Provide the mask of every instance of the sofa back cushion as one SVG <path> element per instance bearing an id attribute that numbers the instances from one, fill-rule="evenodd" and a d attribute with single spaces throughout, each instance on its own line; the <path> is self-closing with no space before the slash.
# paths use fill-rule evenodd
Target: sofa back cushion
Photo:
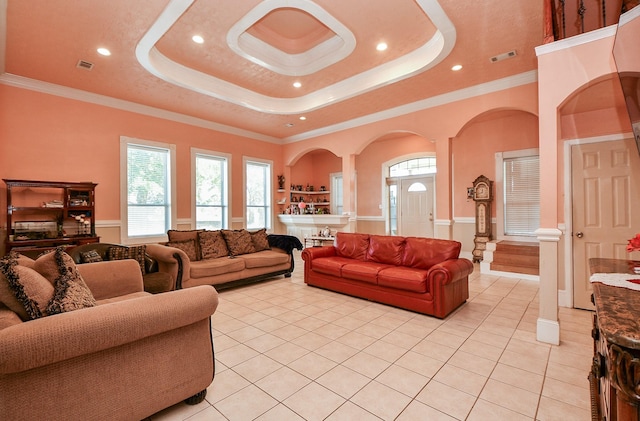
<path id="1" fill-rule="evenodd" d="M 461 243 L 456 241 L 439 239 L 416 237 L 406 237 L 404 252 L 402 263 L 403 266 L 414 267 L 424 269 L 428 269 L 435 264 L 445 261 L 445 260 L 458 258 L 461 248 Z"/>
<path id="2" fill-rule="evenodd" d="M 341 257 L 350 258 L 364 261 L 366 258 L 369 245 L 369 234 L 338 232 L 336 235 L 336 254 Z"/>
<path id="3" fill-rule="evenodd" d="M 398 266 L 402 264 L 402 260 L 404 249 L 405 237 L 392 236 L 370 235 L 369 240 L 369 245 L 367 255 L 367 260 L 392 265 Z"/>
<path id="4" fill-rule="evenodd" d="M 198 237 L 198 233 L 204 230 L 199 229 L 197 230 L 168 230 L 167 233 L 169 242 L 174 242 L 193 241 L 195 249 L 195 259 L 196 261 L 201 259 L 201 253 L 199 245 Z M 194 260 L 193 258 L 189 260 Z"/>
<path id="5" fill-rule="evenodd" d="M 207 230 L 198 233 L 199 244 L 203 260 L 228 256 L 229 252 L 225 239 L 220 230 L 210 231 L 205 231 Z"/>

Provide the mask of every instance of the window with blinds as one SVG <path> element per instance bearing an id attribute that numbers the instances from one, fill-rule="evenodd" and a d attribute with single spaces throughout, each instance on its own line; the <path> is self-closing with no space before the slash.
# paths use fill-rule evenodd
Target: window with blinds
<path id="1" fill-rule="evenodd" d="M 247 229 L 271 228 L 271 163 L 259 162 L 247 160 L 245 163 L 246 201 L 246 223 Z"/>
<path id="2" fill-rule="evenodd" d="M 164 235 L 171 226 L 172 201 L 171 186 L 171 149 L 132 143 L 126 143 L 127 172 L 126 176 L 127 184 L 126 188 L 127 194 L 127 225 L 126 229 L 127 237 L 155 237 Z"/>
<path id="3" fill-rule="evenodd" d="M 509 236 L 533 237 L 540 224 L 540 187 L 539 156 L 527 156 L 514 158 L 505 158 L 503 162 L 503 178 L 504 182 L 503 195 L 504 217 L 504 234 Z"/>
<path id="4" fill-rule="evenodd" d="M 195 153 L 195 211 L 196 229 L 202 229 L 215 230 L 228 228 L 228 179 L 227 175 L 228 161 L 226 157 L 219 156 L 202 153 Z"/>

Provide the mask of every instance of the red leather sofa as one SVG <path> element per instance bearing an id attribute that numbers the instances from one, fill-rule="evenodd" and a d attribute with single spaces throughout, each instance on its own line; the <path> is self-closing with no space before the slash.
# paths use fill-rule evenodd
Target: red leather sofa
<path id="1" fill-rule="evenodd" d="M 473 271 L 473 264 L 469 259 L 459 258 L 461 245 L 458 241 L 416 237 L 386 236 L 338 232 L 333 246 L 305 248 L 302 253 L 304 264 L 304 281 L 309 285 L 347 294 L 441 318 L 445 317 L 468 299 L 468 277 Z"/>

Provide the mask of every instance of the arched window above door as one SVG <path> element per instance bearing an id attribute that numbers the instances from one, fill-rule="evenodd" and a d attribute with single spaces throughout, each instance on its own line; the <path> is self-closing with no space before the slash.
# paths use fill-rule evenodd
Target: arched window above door
<path id="1" fill-rule="evenodd" d="M 427 174 L 436 173 L 436 157 L 420 157 L 403 161 L 389 167 L 389 177 L 398 177 L 414 175 Z"/>

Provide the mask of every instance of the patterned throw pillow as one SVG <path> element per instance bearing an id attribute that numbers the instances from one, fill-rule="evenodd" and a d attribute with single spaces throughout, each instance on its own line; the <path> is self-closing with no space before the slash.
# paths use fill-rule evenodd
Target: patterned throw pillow
<path id="1" fill-rule="evenodd" d="M 132 246 L 128 247 L 124 246 L 113 246 L 108 249 L 108 260 L 119 260 L 131 258 L 137 260 L 140 266 L 143 275 L 146 274 L 145 256 L 146 256 L 146 245 L 142 245 L 138 246 Z"/>
<path id="2" fill-rule="evenodd" d="M 203 231 L 198 233 L 198 239 L 202 257 L 202 259 L 206 259 L 222 257 L 230 255 L 226 243 L 221 231 L 217 230 L 215 231 Z"/>
<path id="3" fill-rule="evenodd" d="M 193 240 L 187 240 L 185 241 L 171 241 L 166 243 L 167 246 L 177 248 L 185 252 L 187 255 L 190 261 L 197 261 L 196 242 Z"/>
<path id="4" fill-rule="evenodd" d="M 0 301 L 7 307 L 14 312 L 24 321 L 39 318 L 47 315 L 46 310 L 48 304 L 54 295 L 54 287 L 48 280 L 33 269 L 26 266 L 20 265 L 18 260 L 13 256 L 8 256 L 0 260 L 0 271 L 4 276 L 0 277 Z"/>
<path id="5" fill-rule="evenodd" d="M 196 230 L 168 230 L 168 242 L 177 242 L 193 240 L 195 244 L 196 258 L 191 260 L 199 260 L 202 258 L 201 251 L 199 247 L 198 233 L 205 230 L 200 229 Z"/>
<path id="6" fill-rule="evenodd" d="M 53 296 L 47 305 L 46 311 L 46 315 L 52 315 L 90 307 L 96 306 L 96 301 L 88 287 L 77 270 L 75 263 L 72 257 L 67 254 L 60 246 L 52 253 L 47 254 L 40 257 L 35 262 L 34 267 L 39 273 L 53 283 L 54 289 Z"/>
<path id="7" fill-rule="evenodd" d="M 256 251 L 268 250 L 270 247 L 267 237 L 266 229 L 264 228 L 254 232 L 250 232 L 250 233 L 255 250 Z"/>
<path id="8" fill-rule="evenodd" d="M 81 259 L 83 263 L 89 263 L 98 262 L 102 261 L 102 258 L 100 254 L 95 250 L 91 250 L 89 251 L 80 253 L 81 255 Z"/>
<path id="9" fill-rule="evenodd" d="M 241 229 L 243 230 L 222 230 L 223 235 L 231 255 L 234 256 L 251 253 L 255 252 L 255 248 L 250 234 L 247 230 Z"/>

